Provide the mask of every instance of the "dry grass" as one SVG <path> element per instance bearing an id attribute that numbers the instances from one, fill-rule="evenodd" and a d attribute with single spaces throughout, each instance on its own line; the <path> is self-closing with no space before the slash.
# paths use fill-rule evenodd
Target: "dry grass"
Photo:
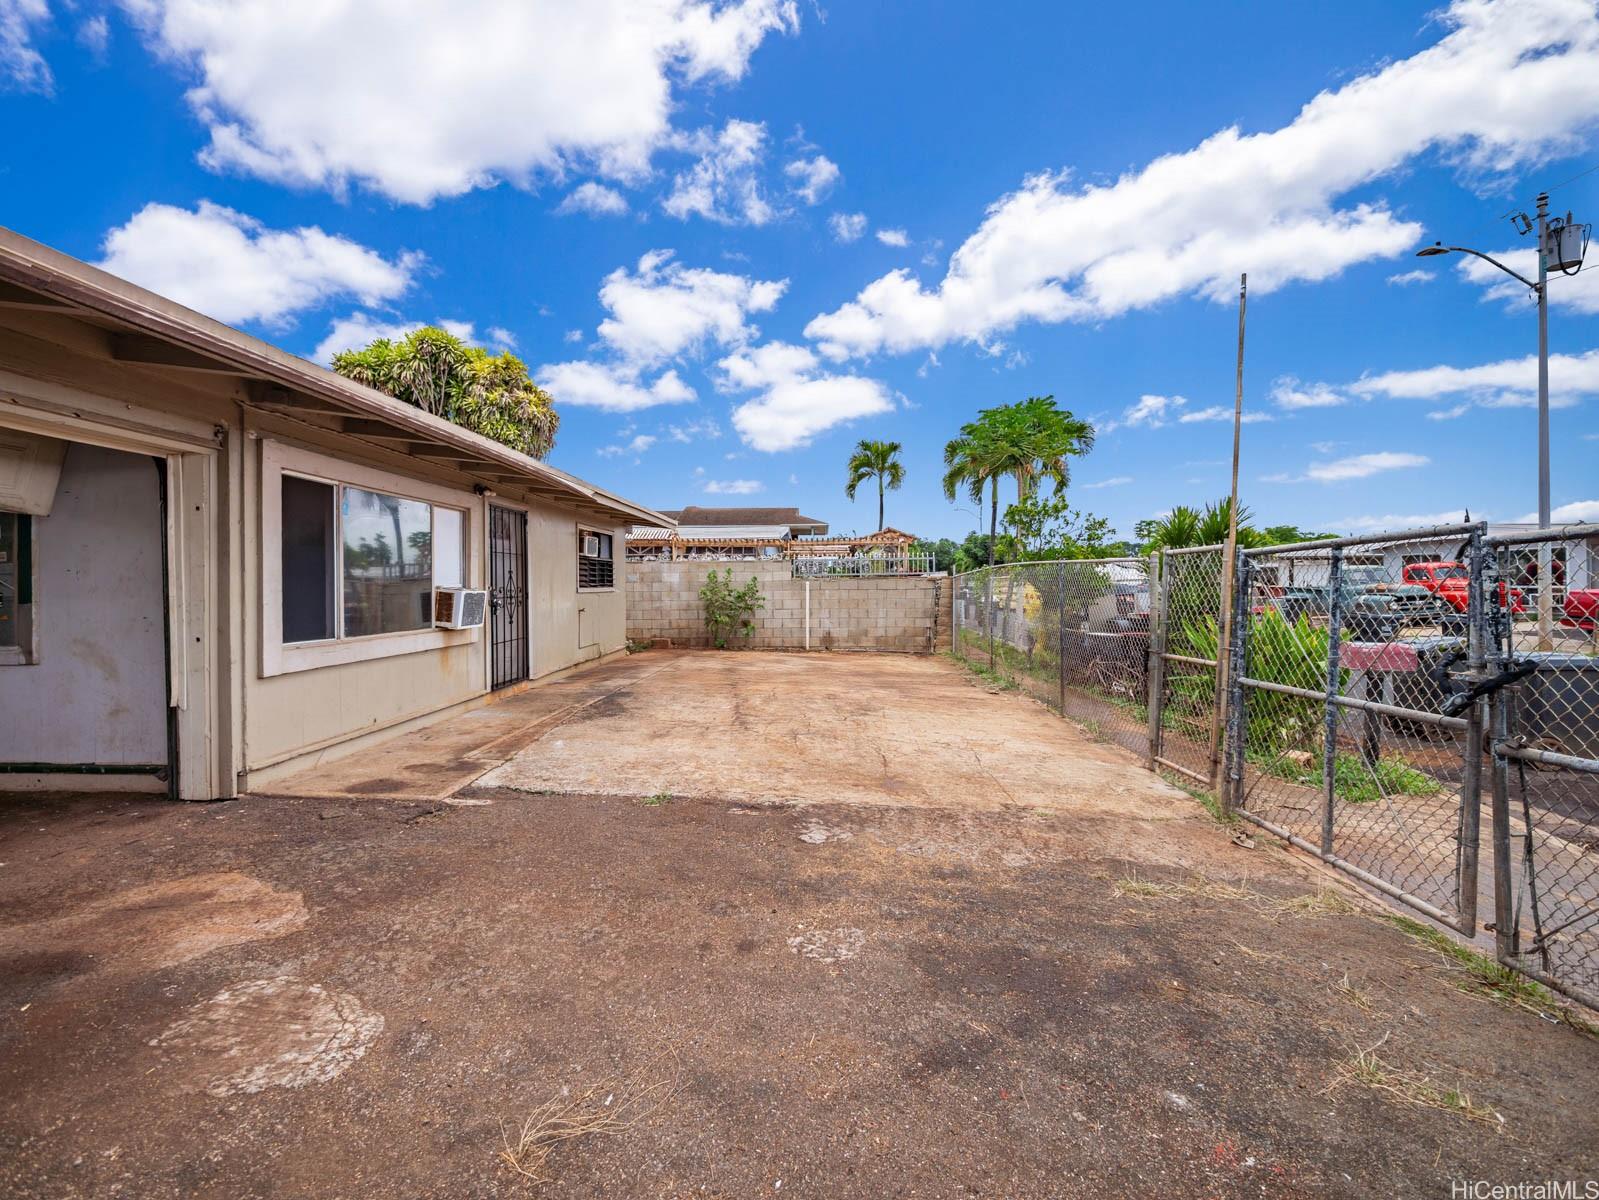
<path id="1" fill-rule="evenodd" d="M 1245 887 L 1197 875 L 1185 881 L 1161 881 L 1142 878 L 1135 875 L 1118 880 L 1114 885 L 1113 894 L 1119 898 L 1172 899 L 1186 899 L 1199 898 L 1234 901 L 1249 901 L 1262 898 L 1259 894 Z"/>
<path id="2" fill-rule="evenodd" d="M 1502 1131 L 1505 1125 L 1505 1118 L 1496 1111 L 1475 1103 L 1468 1094 L 1457 1088 L 1440 1087 L 1427 1076 L 1398 1068 L 1379 1057 L 1377 1051 L 1387 1039 L 1386 1033 L 1374 1046 L 1357 1050 L 1350 1058 L 1339 1064 L 1335 1078 L 1327 1089 L 1329 1093 L 1344 1085 L 1353 1084 L 1380 1092 L 1395 1102 L 1430 1108 L 1460 1116 Z"/>
<path id="3" fill-rule="evenodd" d="M 1336 995 L 1345 1000 L 1364 1013 L 1369 1015 L 1375 1012 L 1376 1008 L 1368 993 L 1351 982 L 1346 971 L 1343 978 L 1333 989 Z"/>
<path id="4" fill-rule="evenodd" d="M 1119 898 L 1160 899 L 1206 899 L 1246 903 L 1274 919 L 1282 918 L 1301 919 L 1353 914 L 1361 910 L 1338 892 L 1326 888 L 1286 898 L 1273 897 L 1251 889 L 1246 879 L 1238 884 L 1215 880 L 1202 875 L 1196 875 L 1185 881 L 1163 881 L 1131 876 L 1118 880 L 1113 887 L 1114 895 Z"/>
<path id="5" fill-rule="evenodd" d="M 550 1182 L 549 1159 L 559 1147 L 586 1137 L 620 1134 L 645 1118 L 669 1100 L 675 1088 L 674 1075 L 663 1070 L 661 1057 L 625 1076 L 608 1078 L 574 1095 L 566 1089 L 532 1110 L 514 1132 L 502 1121 L 502 1146 L 498 1158 L 533 1185 Z"/>

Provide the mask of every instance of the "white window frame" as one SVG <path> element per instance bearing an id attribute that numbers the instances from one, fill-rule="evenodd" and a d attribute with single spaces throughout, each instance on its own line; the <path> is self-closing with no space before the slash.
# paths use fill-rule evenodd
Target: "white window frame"
<path id="1" fill-rule="evenodd" d="M 265 677 L 447 648 L 480 641 L 481 629 L 420 629 L 343 638 L 343 562 L 342 529 L 339 519 L 343 485 L 456 510 L 463 514 L 465 577 L 470 588 L 483 576 L 477 530 L 482 526 L 481 500 L 474 495 L 339 459 L 269 439 L 261 439 L 260 571 L 261 675 Z M 285 644 L 282 637 L 282 477 L 286 474 L 334 486 L 335 511 L 334 578 L 337 638 Z"/>
<path id="2" fill-rule="evenodd" d="M 577 523 L 576 528 L 576 538 L 574 566 L 579 582 L 576 591 L 580 594 L 602 594 L 614 592 L 617 569 L 616 547 L 621 540 L 612 529 L 607 529 L 591 524 Z M 582 541 L 585 533 L 611 537 L 612 543 L 611 548 L 612 584 L 608 586 L 592 586 L 586 587 L 581 585 L 581 558 L 586 557 L 582 553 Z"/>

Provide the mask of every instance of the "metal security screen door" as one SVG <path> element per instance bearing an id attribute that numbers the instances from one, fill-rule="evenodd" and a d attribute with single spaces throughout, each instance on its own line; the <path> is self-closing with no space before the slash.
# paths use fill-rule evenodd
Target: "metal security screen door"
<path id="1" fill-rule="evenodd" d="M 491 637 L 492 687 L 499 688 L 526 679 L 529 673 L 527 592 L 527 515 L 523 512 L 491 505 L 489 509 L 489 591 Z"/>

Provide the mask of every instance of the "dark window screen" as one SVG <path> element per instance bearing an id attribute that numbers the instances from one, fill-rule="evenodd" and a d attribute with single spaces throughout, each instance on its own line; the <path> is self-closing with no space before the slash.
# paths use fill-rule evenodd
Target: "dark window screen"
<path id="1" fill-rule="evenodd" d="M 282 476 L 282 636 L 285 644 L 330 639 L 336 636 L 334 598 L 335 488 L 328 484 L 286 475 Z"/>
<path id="2" fill-rule="evenodd" d="M 608 588 L 614 586 L 613 535 L 579 529 L 578 584 L 579 588 Z M 583 552 L 586 546 L 594 548 L 598 553 L 590 555 Z"/>

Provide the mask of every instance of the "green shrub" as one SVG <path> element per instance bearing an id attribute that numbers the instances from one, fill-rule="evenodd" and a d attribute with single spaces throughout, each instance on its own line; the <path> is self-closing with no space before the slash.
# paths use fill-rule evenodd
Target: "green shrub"
<path id="1" fill-rule="evenodd" d="M 704 609 L 706 626 L 717 649 L 726 649 L 730 638 L 736 635 L 748 639 L 754 632 L 754 614 L 764 608 L 764 599 L 760 594 L 758 581 L 753 575 L 743 587 L 735 589 L 732 583 L 733 568 L 728 567 L 724 575 L 712 570 L 699 593 Z"/>

